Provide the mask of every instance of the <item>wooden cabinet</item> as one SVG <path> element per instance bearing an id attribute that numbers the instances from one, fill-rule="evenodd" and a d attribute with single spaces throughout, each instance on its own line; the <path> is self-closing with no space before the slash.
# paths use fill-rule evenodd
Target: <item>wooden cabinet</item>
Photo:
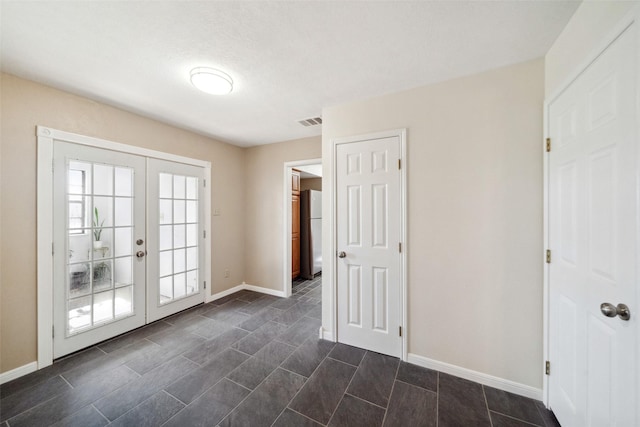
<path id="1" fill-rule="evenodd" d="M 292 203 L 291 207 L 292 211 L 292 243 L 291 247 L 292 261 L 292 279 L 295 279 L 300 273 L 300 172 L 294 169 L 292 172 Z"/>

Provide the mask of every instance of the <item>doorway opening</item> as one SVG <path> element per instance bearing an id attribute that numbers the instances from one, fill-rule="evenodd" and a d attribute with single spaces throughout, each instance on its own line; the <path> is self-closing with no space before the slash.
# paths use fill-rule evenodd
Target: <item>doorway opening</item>
<path id="1" fill-rule="evenodd" d="M 284 221 L 283 289 L 285 297 L 291 297 L 293 290 L 293 284 L 305 286 L 322 275 L 322 166 L 321 159 L 298 160 L 284 163 Z"/>

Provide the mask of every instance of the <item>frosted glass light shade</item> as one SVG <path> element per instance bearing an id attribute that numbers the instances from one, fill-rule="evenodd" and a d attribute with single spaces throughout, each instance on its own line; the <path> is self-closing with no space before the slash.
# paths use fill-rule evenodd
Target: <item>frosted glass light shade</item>
<path id="1" fill-rule="evenodd" d="M 233 88 L 233 80 L 229 75 L 219 70 L 211 68 L 199 67 L 191 70 L 190 75 L 192 84 L 197 88 L 206 93 L 217 95 L 222 95 L 230 93 Z"/>

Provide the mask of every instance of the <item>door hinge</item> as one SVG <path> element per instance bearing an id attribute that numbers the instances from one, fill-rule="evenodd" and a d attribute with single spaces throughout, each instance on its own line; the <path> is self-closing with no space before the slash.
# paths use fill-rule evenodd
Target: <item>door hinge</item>
<path id="1" fill-rule="evenodd" d="M 551 263 L 551 252 L 550 250 L 546 250 L 546 263 Z"/>
<path id="2" fill-rule="evenodd" d="M 51 253 L 53 257 L 54 254 L 54 244 L 52 241 L 52 252 Z"/>
<path id="3" fill-rule="evenodd" d="M 55 336 L 54 326 L 52 326 L 52 338 L 56 337 Z"/>
<path id="4" fill-rule="evenodd" d="M 398 169 L 401 169 L 401 159 L 398 159 Z"/>
<path id="5" fill-rule="evenodd" d="M 400 241 L 399 246 L 399 253 L 402 253 L 402 244 Z"/>
<path id="6" fill-rule="evenodd" d="M 399 336 L 402 337 L 402 326 L 400 326 L 399 329 Z"/>
<path id="7" fill-rule="evenodd" d="M 205 290 L 207 286 L 207 282 L 205 281 L 204 281 L 204 288 Z"/>
<path id="8" fill-rule="evenodd" d="M 206 187 L 206 179 L 203 179 L 203 186 Z"/>
<path id="9" fill-rule="evenodd" d="M 206 230 L 203 230 L 203 238 L 206 238 Z"/>
<path id="10" fill-rule="evenodd" d="M 551 138 L 546 138 L 546 152 L 550 152 L 551 150 Z"/>
<path id="11" fill-rule="evenodd" d="M 546 361 L 545 364 L 545 373 L 546 375 L 550 375 L 550 361 Z"/>

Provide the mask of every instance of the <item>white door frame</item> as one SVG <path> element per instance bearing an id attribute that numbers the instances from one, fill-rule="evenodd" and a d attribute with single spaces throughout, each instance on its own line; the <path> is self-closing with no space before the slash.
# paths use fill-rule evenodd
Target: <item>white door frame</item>
<path id="1" fill-rule="evenodd" d="M 542 395 L 545 406 L 549 409 L 549 376 L 545 374 L 544 362 L 550 361 L 550 268 L 546 260 L 546 250 L 549 246 L 549 198 L 550 194 L 549 181 L 549 155 L 546 151 L 546 141 L 549 136 L 549 121 L 550 105 L 609 47 L 631 24 L 640 25 L 640 7 L 635 7 L 602 39 L 595 45 L 590 53 L 549 98 L 544 101 L 543 110 L 543 142 L 542 146 L 543 154 L 543 234 L 544 250 L 542 256 L 542 260 L 544 268 L 543 279 L 543 363 L 541 369 L 543 380 Z M 640 115 L 637 121 L 637 135 L 640 135 Z M 638 333 L 638 354 L 640 354 L 640 327 Z M 640 387 L 640 368 L 635 382 Z M 640 65 L 640 49 L 636 54 L 636 60 Z M 637 301 L 640 301 L 640 288 L 636 289 Z M 637 407 L 640 407 L 640 393 L 638 393 Z M 636 239 L 638 247 L 640 247 L 640 234 Z M 638 94 L 637 105 L 640 105 L 640 90 Z M 640 150 L 638 150 L 638 165 L 640 165 Z M 640 76 L 638 76 L 638 86 L 640 89 Z"/>
<path id="2" fill-rule="evenodd" d="M 283 249 L 284 253 L 283 268 L 283 296 L 286 298 L 290 297 L 292 292 L 292 280 L 291 276 L 292 264 L 291 265 L 292 251 L 291 243 L 292 235 L 292 218 L 291 205 L 292 201 L 291 196 L 292 188 L 291 181 L 292 169 L 300 166 L 304 166 L 322 164 L 321 158 L 302 160 L 284 162 L 283 186 L 284 190 L 283 199 L 283 212 L 284 236 Z M 324 259 L 323 261 L 323 270 L 324 268 Z"/>
<path id="3" fill-rule="evenodd" d="M 41 369 L 53 363 L 53 242 L 53 152 L 54 140 L 62 141 L 146 157 L 188 164 L 204 168 L 207 182 L 211 182 L 211 162 L 204 161 L 110 141 L 53 129 L 37 125 L 36 129 L 37 143 L 37 316 L 37 366 Z M 204 269 L 204 279 L 207 283 L 211 283 L 211 255 L 210 242 L 204 245 L 205 264 Z M 205 194 L 204 205 L 205 210 L 204 225 L 205 229 L 210 230 L 211 218 L 211 191 L 207 190 Z M 206 235 L 212 234 L 208 230 Z"/>
<path id="4" fill-rule="evenodd" d="M 397 129 L 355 136 L 335 138 L 331 140 L 331 182 L 328 186 L 323 185 L 323 190 L 327 189 L 329 193 L 330 225 L 330 257 L 323 257 L 323 269 L 327 274 L 323 274 L 323 286 L 328 280 L 330 289 L 329 302 L 329 329 L 321 329 L 321 337 L 337 342 L 339 334 L 338 328 L 337 291 L 337 266 L 336 262 L 337 252 L 337 224 L 336 220 L 337 214 L 337 172 L 336 168 L 337 154 L 337 146 L 341 144 L 393 137 L 398 137 L 400 143 L 401 175 L 400 181 L 401 187 L 401 212 L 400 216 L 401 224 L 400 234 L 402 242 L 402 250 L 400 254 L 401 266 L 400 271 L 401 293 L 400 297 L 401 305 L 400 310 L 402 333 L 402 360 L 407 362 L 408 352 L 408 327 L 407 290 L 408 286 L 407 267 L 407 254 L 408 250 L 407 231 L 407 197 L 406 174 L 407 169 L 406 148 L 406 129 Z M 323 214 L 327 211 L 323 206 Z M 327 202 L 327 197 L 322 199 Z M 327 300 L 324 296 L 323 303 Z"/>

